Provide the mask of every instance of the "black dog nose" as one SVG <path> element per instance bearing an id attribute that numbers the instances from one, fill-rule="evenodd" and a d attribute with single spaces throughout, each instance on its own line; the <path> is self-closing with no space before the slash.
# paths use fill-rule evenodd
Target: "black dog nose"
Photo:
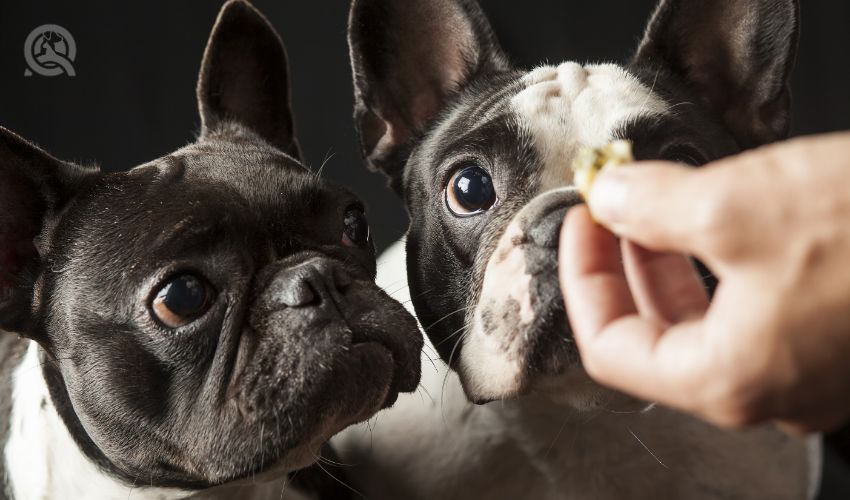
<path id="1" fill-rule="evenodd" d="M 270 291 L 274 300 L 281 305 L 292 307 L 302 307 L 322 304 L 331 301 L 337 303 L 341 300 L 341 293 L 351 284 L 352 278 L 342 267 L 340 263 L 334 260 L 322 258 L 313 258 L 294 266 L 280 271 L 275 278 Z"/>
<path id="2" fill-rule="evenodd" d="M 558 191 L 544 196 L 530 212 L 527 217 L 528 222 L 525 231 L 528 238 L 536 245 L 544 248 L 557 249 L 559 241 L 559 237 L 564 218 L 569 209 L 581 203 L 581 200 L 577 194 L 571 191 Z"/>
<path id="3" fill-rule="evenodd" d="M 560 232 L 563 222 L 565 216 L 570 207 L 565 207 L 556 207 L 550 212 L 534 222 L 528 233 L 528 237 L 537 245 L 546 248 L 557 248 L 558 246 Z"/>

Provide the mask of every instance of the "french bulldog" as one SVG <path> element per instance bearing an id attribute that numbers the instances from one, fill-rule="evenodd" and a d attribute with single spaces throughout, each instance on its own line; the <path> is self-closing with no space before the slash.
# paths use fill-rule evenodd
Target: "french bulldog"
<path id="1" fill-rule="evenodd" d="M 444 363 L 424 361 L 423 386 L 433 398 L 405 397 L 369 431 L 350 428 L 337 441 L 345 462 L 356 463 L 354 485 L 370 498 L 516 499 L 804 499 L 813 497 L 819 484 L 820 441 L 792 438 L 770 426 L 739 432 L 718 429 L 677 412 L 635 400 L 595 384 L 583 370 L 565 312 L 556 272 L 560 226 L 567 210 L 580 202 L 570 166 L 581 147 L 598 147 L 618 138 L 632 141 L 637 159 L 667 159 L 696 166 L 788 135 L 789 81 L 798 39 L 798 3 L 793 0 L 661 0 L 632 59 L 626 65 L 565 63 L 525 70 L 511 66 L 478 3 L 473 0 L 354 0 L 350 12 L 349 37 L 355 96 L 355 118 L 364 157 L 372 170 L 382 172 L 405 202 L 411 220 L 405 243 L 397 243 L 379 261 L 379 283 L 411 304 L 433 348 Z"/>
<path id="2" fill-rule="evenodd" d="M 362 203 L 348 191 L 323 180 L 304 166 L 294 133 L 285 49 L 270 23 L 246 1 L 232 0 L 222 8 L 205 51 L 197 90 L 202 126 L 197 142 L 126 172 L 109 173 L 59 160 L 6 129 L 0 128 L 0 365 L 1 498 L 24 499 L 345 498 L 345 487 L 304 489 L 311 472 L 295 472 L 320 460 L 324 443 L 336 432 L 392 404 L 400 392 L 415 390 L 419 381 L 421 336 L 413 316 L 374 284 L 375 254 Z"/>

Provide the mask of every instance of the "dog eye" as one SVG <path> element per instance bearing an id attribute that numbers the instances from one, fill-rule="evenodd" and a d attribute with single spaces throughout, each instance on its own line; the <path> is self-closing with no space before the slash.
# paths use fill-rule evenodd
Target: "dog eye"
<path id="1" fill-rule="evenodd" d="M 447 185 L 445 197 L 447 206 L 451 212 L 457 216 L 464 217 L 475 215 L 486 211 L 495 205 L 497 198 L 492 178 L 485 169 L 477 165 L 468 165 L 459 169 L 452 177 Z"/>
<path id="2" fill-rule="evenodd" d="M 192 274 L 181 274 L 171 279 L 160 287 L 155 294 L 151 306 L 152 313 L 162 324 L 169 328 L 178 328 L 190 323 L 203 315 L 209 308 L 212 302 L 212 291 L 210 285 L 204 280 Z"/>
<path id="3" fill-rule="evenodd" d="M 353 208 L 346 211 L 343 220 L 343 226 L 342 245 L 348 247 L 360 247 L 364 246 L 368 243 L 370 236 L 370 229 L 364 212 L 361 209 Z"/>
<path id="4" fill-rule="evenodd" d="M 707 163 L 707 160 L 701 152 L 695 148 L 689 145 L 679 145 L 675 145 L 665 148 L 660 157 L 665 160 L 692 166 L 699 166 Z"/>

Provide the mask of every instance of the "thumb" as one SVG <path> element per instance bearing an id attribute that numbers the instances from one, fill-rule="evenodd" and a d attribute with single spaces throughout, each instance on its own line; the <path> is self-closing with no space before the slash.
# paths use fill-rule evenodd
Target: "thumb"
<path id="1" fill-rule="evenodd" d="M 591 189 L 587 202 L 594 219 L 618 235 L 653 250 L 698 254 L 699 221 L 710 198 L 717 190 L 707 185 L 701 170 L 666 162 L 647 162 L 635 165 L 605 170 L 598 175 Z"/>

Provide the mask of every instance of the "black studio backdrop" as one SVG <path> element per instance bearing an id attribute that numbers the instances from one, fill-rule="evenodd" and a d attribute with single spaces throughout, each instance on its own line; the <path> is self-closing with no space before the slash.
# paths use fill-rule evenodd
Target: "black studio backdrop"
<path id="1" fill-rule="evenodd" d="M 194 86 L 204 45 L 221 3 L 216 1 L 5 1 L 0 2 L 0 123 L 35 141 L 61 158 L 100 164 L 106 170 L 126 169 L 171 151 L 192 140 L 199 125 L 194 96 Z M 366 171 L 361 161 L 352 124 L 352 92 L 345 34 L 348 4 L 346 0 L 255 1 L 279 31 L 289 51 L 297 130 L 308 164 L 316 168 L 325 162 L 324 175 L 353 189 L 367 201 L 375 241 L 381 249 L 403 233 L 407 214 L 396 198 L 384 188 L 384 178 Z M 530 67 L 545 61 L 622 61 L 630 55 L 656 0 L 532 1 L 484 0 L 483 4 L 506 51 L 519 66 Z M 850 128 L 850 1 L 804 1 L 801 51 L 794 79 L 794 133 L 799 135 Z M 74 36 L 77 46 L 76 77 L 25 77 L 24 43 L 31 29 L 46 23 L 62 25 Z"/>
<path id="2" fill-rule="evenodd" d="M 199 126 L 193 89 L 205 43 L 221 3 L 216 1 L 43 1 L 3 0 L 0 4 L 0 124 L 36 142 L 60 158 L 101 165 L 107 171 L 122 170 L 161 156 L 191 141 Z M 325 163 L 323 175 L 352 189 L 367 202 L 373 233 L 380 250 L 404 233 L 406 212 L 379 175 L 368 173 L 361 161 L 352 124 L 352 91 L 345 33 L 348 4 L 346 0 L 254 1 L 281 34 L 289 52 L 297 130 L 308 164 L 315 168 Z M 656 0 L 530 1 L 486 0 L 482 2 L 505 49 L 519 66 L 530 67 L 545 61 L 622 61 L 630 56 Z M 793 134 L 798 135 L 850 129 L 850 2 L 839 0 L 804 0 L 801 45 L 794 81 Z M 24 43 L 31 29 L 49 23 L 61 25 L 73 35 L 77 46 L 74 77 L 25 76 Z"/>

